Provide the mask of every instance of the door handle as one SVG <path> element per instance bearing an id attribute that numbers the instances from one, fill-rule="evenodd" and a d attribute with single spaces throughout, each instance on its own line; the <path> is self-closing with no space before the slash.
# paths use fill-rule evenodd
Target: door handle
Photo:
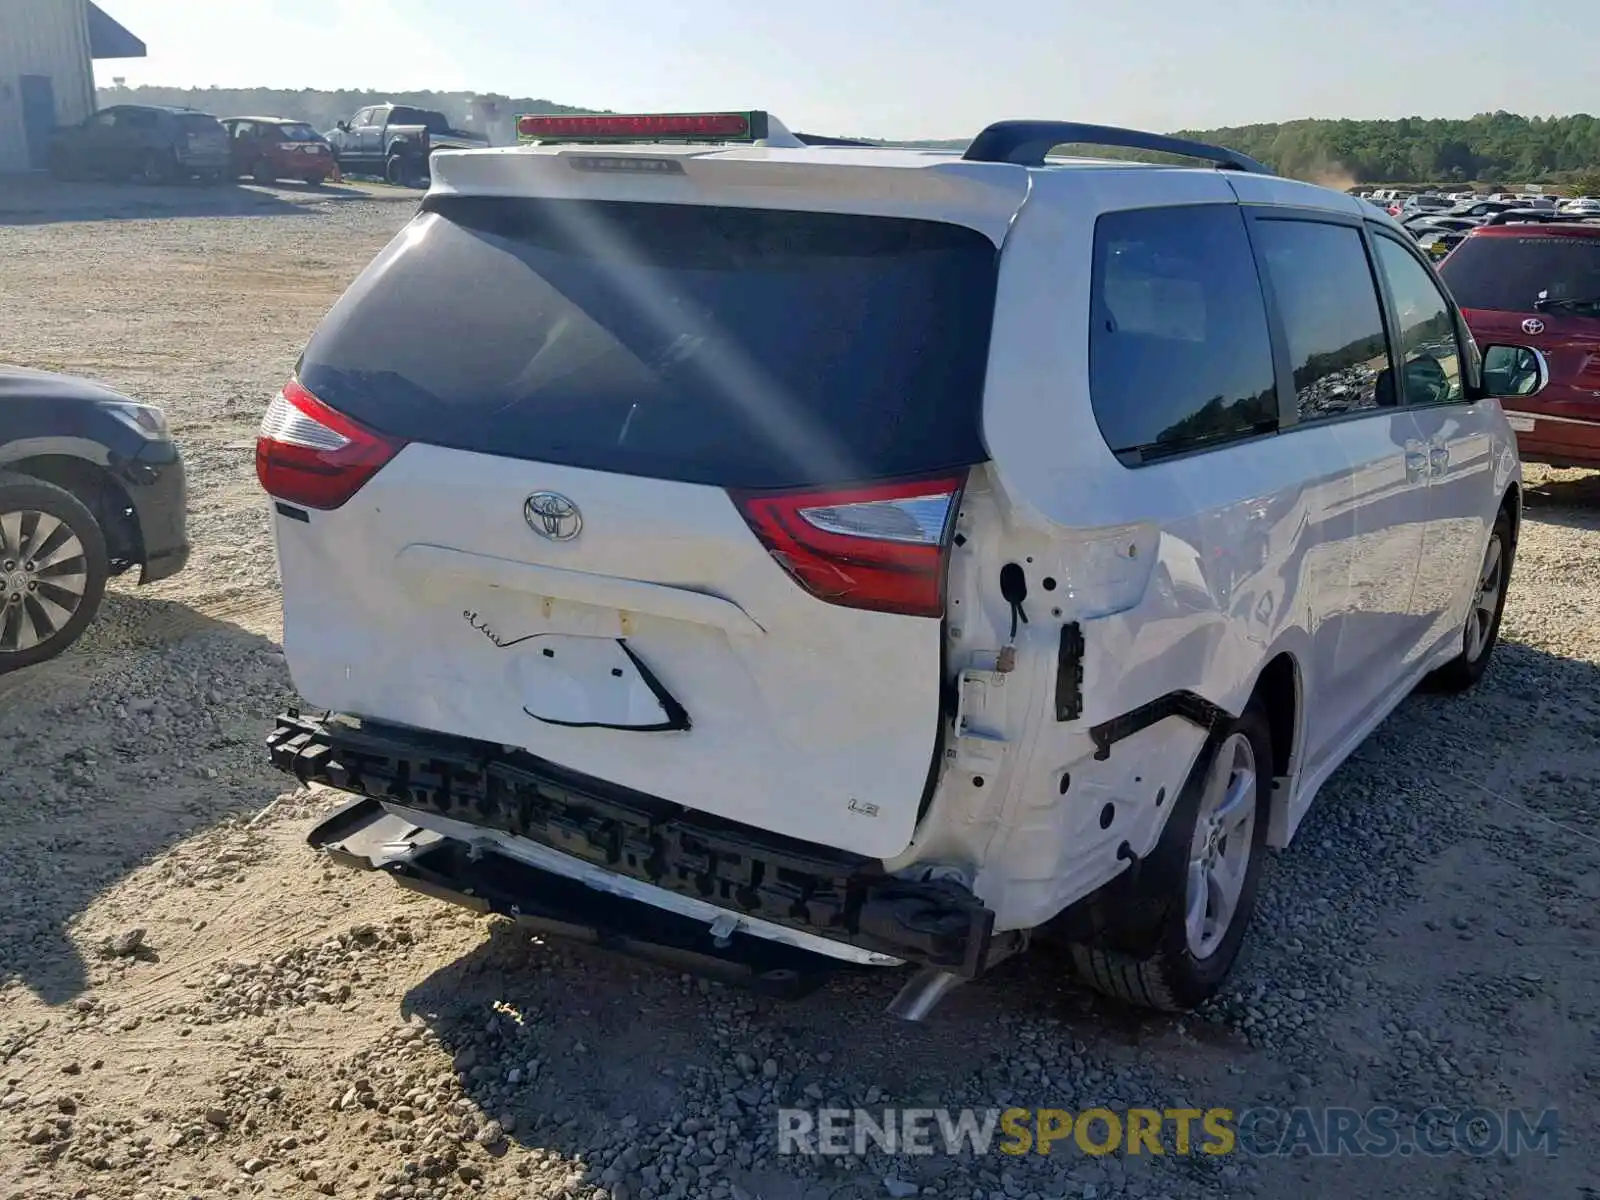
<path id="1" fill-rule="evenodd" d="M 1409 482 L 1415 482 L 1423 477 L 1428 468 L 1428 460 L 1426 455 L 1419 451 L 1408 451 L 1405 456 L 1406 477 Z"/>
<path id="2" fill-rule="evenodd" d="M 1449 462 L 1449 451 L 1447 447 L 1437 446 L 1430 450 L 1429 456 L 1430 474 L 1436 477 L 1444 475 Z"/>

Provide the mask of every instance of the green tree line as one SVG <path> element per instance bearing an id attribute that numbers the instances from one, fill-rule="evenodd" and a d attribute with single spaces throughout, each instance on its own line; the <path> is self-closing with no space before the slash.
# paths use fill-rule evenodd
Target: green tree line
<path id="1" fill-rule="evenodd" d="M 1501 182 L 1508 183 L 1586 181 L 1591 191 L 1600 186 L 1600 118 L 1585 114 L 1557 117 L 1528 117 L 1501 111 L 1462 119 L 1403 118 L 1392 120 L 1313 119 L 1177 132 L 1177 136 L 1218 144 L 1257 158 L 1283 175 L 1345 185 L 1391 182 Z M 1061 151 L 1144 160 L 1162 160 L 1162 156 L 1095 148 L 1062 146 Z M 915 142 L 920 145 L 962 148 L 966 139 Z"/>
<path id="2" fill-rule="evenodd" d="M 1501 180 L 1507 182 L 1556 181 L 1600 169 L 1600 118 L 1584 114 L 1559 117 L 1529 117 L 1498 110 L 1462 120 L 1410 118 L 1383 121 L 1307 120 L 1196 131 L 1183 134 L 1227 146 L 1265 161 L 1282 174 L 1308 178 L 1340 174 L 1353 182 Z"/>

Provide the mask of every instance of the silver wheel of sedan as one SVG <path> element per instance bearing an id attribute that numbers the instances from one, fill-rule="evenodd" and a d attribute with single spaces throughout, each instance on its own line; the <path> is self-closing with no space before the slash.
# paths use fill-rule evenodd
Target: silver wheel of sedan
<path id="1" fill-rule="evenodd" d="M 75 494 L 51 482 L 12 473 L 0 473 L 0 675 L 48 660 L 72 645 L 94 618 L 102 599 L 110 568 L 104 534 L 93 512 Z"/>
<path id="2" fill-rule="evenodd" d="M 1211 765 L 1200 800 L 1198 817 L 1191 842 L 1185 896 L 1185 926 L 1188 951 L 1197 959 L 1209 958 L 1225 939 L 1238 912 L 1254 846 L 1258 779 L 1255 753 L 1248 734 L 1237 730 L 1222 743 Z"/>
<path id="3" fill-rule="evenodd" d="M 33 650 L 63 631 L 82 605 L 89 583 L 85 545 L 68 524 L 50 513 L 28 509 L 0 513 L 0 635 L 0 654 Z"/>

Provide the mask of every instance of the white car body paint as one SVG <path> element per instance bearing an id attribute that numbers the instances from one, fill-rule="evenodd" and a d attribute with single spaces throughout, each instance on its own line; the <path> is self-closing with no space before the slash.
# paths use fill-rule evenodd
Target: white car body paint
<path id="1" fill-rule="evenodd" d="M 521 748 L 564 767 L 746 825 L 881 860 L 891 872 L 955 871 L 995 913 L 997 930 L 1034 928 L 1153 848 L 1205 740 L 1200 727 L 1171 715 L 1097 754 L 1089 729 L 1175 692 L 1190 692 L 1231 715 L 1243 711 L 1267 662 L 1290 656 L 1298 695 L 1292 757 L 1273 788 L 1269 841 L 1286 846 L 1327 778 L 1424 675 L 1456 654 L 1486 541 L 1506 491 L 1521 481 L 1514 439 L 1495 400 L 1307 426 L 1130 470 L 1105 445 L 1089 403 L 1088 341 L 1094 222 L 1103 212 L 1170 205 L 1298 205 L 1400 229 L 1360 200 L 1301 183 L 1230 173 L 1068 160 L 1033 170 L 914 150 L 646 147 L 496 149 L 435 154 L 432 193 L 587 198 L 920 217 L 971 226 L 1003 248 L 983 412 L 989 462 L 973 470 L 960 506 L 945 622 L 831 606 L 804 592 L 768 555 L 723 490 L 410 444 L 340 509 L 304 522 L 274 516 L 284 593 L 286 654 L 298 692 L 317 707 Z M 627 639 L 694 716 L 691 730 L 661 733 L 575 727 L 531 719 L 525 704 L 532 635 Z M 583 534 L 567 544 L 536 537 L 522 515 L 523 498 L 541 489 L 567 496 L 583 511 Z M 1058 720 L 1054 702 L 1061 628 L 1072 623 L 1083 635 L 1081 714 Z M 644 711 L 632 678 L 628 700 L 601 697 L 606 675 L 563 677 L 565 713 Z M 594 153 L 672 158 L 681 174 L 575 171 L 563 158 Z M 995 580 L 1005 562 L 1027 563 L 1027 620 L 1015 633 Z M 623 892 L 669 907 L 668 893 L 630 882 Z M 941 711 L 941 685 L 960 693 L 960 720 Z M 514 856 L 528 848 L 478 830 Z M 996 669 L 1011 644 L 1013 669 Z"/>

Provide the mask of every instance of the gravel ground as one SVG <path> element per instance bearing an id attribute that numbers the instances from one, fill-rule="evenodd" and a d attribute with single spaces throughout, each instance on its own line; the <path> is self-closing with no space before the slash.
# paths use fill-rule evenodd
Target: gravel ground
<path id="1" fill-rule="evenodd" d="M 827 1200 L 921 1194 L 954 1200 L 1056 1200 L 1068 1197 L 1590 1197 L 1600 1196 L 1600 858 L 1594 785 L 1600 776 L 1600 626 L 1589 610 L 1600 562 L 1600 475 L 1537 470 L 1500 651 L 1482 690 L 1466 698 L 1409 700 L 1328 786 L 1293 848 L 1269 863 L 1257 925 L 1229 990 L 1209 1011 L 1183 1020 L 1131 1014 L 1091 998 L 1045 957 L 1016 962 L 953 995 L 923 1026 L 881 1017 L 893 980 L 850 977 L 794 1005 L 759 999 L 578 948 L 547 944 L 319 862 L 301 840 L 331 794 L 285 791 L 261 747 L 271 716 L 293 693 L 279 652 L 274 561 L 250 461 L 256 420 L 322 311 L 412 210 L 405 193 L 82 189 L 0 194 L 0 299 L 7 359 L 92 376 L 166 407 L 190 463 L 195 558 L 186 574 L 146 590 L 117 585 L 98 624 L 67 657 L 0 683 L 0 1197 L 148 1197 L 317 1194 L 356 1197 L 559 1196 L 566 1200 Z M 1559 1109 L 1560 1154 L 1345 1157 L 1002 1155 L 814 1159 L 776 1154 L 777 1106 L 1390 1106 L 1405 1124 L 1428 1106 Z"/>

